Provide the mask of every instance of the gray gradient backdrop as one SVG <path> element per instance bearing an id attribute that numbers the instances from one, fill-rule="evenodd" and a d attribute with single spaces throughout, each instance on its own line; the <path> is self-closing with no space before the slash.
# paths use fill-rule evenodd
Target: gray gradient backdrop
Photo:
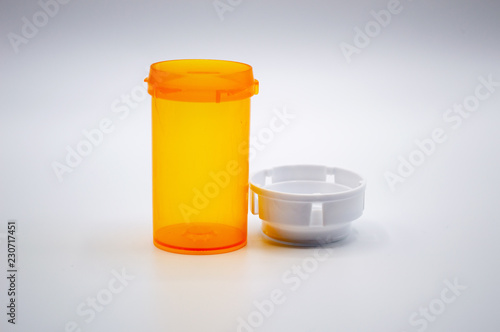
<path id="1" fill-rule="evenodd" d="M 278 1 L 222 0 L 215 4 L 226 7 L 221 19 L 212 1 L 71 1 L 50 7 L 48 16 L 38 2 L 5 0 L 0 3 L 0 275 L 5 276 L 7 220 L 18 221 L 18 249 L 19 261 L 17 325 L 6 324 L 7 282 L 0 278 L 0 331 L 395 331 L 499 331 L 500 323 L 498 312 L 500 270 L 499 155 L 500 87 L 480 88 L 484 101 L 473 97 L 481 77 L 500 83 L 500 3 L 496 1 L 449 1 L 401 0 L 388 24 L 376 23 L 373 13 L 388 9 L 388 1 Z M 315 250 L 278 247 L 261 238 L 258 217 L 249 216 L 249 246 L 233 253 L 202 257 L 177 255 L 158 250 L 152 245 L 150 99 L 140 95 L 150 63 L 176 58 L 209 58 L 233 60 L 252 64 L 261 92 L 252 99 L 252 134 L 261 143 L 251 162 L 251 171 L 282 164 L 309 163 L 335 165 L 355 170 L 368 178 L 366 208 L 349 239 L 330 246 L 319 261 Z M 53 162 L 64 163 L 68 146 L 74 149 L 85 137 L 82 131 L 96 129 L 104 118 L 110 120 L 113 130 L 60 181 L 53 170 Z M 274 132 L 271 140 L 265 134 L 277 109 L 294 114 L 281 132 Z M 439 127 L 447 138 L 425 156 L 414 140 L 425 141 Z M 448 110 L 466 101 L 471 105 L 460 121 Z M 342 45 L 361 46 L 349 59 L 343 54 Z M 420 164 L 412 171 L 399 164 L 411 157 Z M 358 30 L 371 29 L 369 40 L 355 39 Z M 387 180 L 388 172 L 401 177 L 392 189 Z M 272 294 L 282 294 L 278 304 L 268 305 Z M 37 30 L 22 27 L 35 19 Z M 12 47 L 13 33 L 23 43 Z M 135 101 L 124 102 L 129 94 L 136 93 Z M 124 271 L 129 280 L 116 279 Z M 298 280 L 296 269 L 306 270 Z M 456 281 L 462 288 L 449 288 Z M 97 297 L 95 307 L 87 304 Z"/>

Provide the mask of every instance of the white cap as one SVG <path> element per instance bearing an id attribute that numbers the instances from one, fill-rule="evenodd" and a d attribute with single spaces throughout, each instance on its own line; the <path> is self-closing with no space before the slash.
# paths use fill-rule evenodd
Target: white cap
<path id="1" fill-rule="evenodd" d="M 351 171 L 339 168 L 315 165 L 289 165 L 259 171 L 250 178 L 251 200 L 251 210 L 253 214 L 258 214 L 262 222 L 262 232 L 273 240 L 288 244 L 306 246 L 313 246 L 340 240 L 349 235 L 351 222 L 361 216 L 364 208 L 364 197 L 366 182 L 361 176 Z"/>

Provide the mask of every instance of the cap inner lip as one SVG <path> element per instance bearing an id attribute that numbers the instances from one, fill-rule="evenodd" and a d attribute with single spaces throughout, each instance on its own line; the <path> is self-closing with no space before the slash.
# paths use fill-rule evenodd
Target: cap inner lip
<path id="1" fill-rule="evenodd" d="M 339 171 L 347 173 L 357 180 L 350 185 L 332 180 L 327 174 L 324 179 L 320 180 L 303 179 L 299 176 L 280 181 L 273 181 L 273 172 L 280 167 L 262 170 L 254 174 L 250 179 L 250 187 L 256 194 L 284 200 L 309 201 L 323 201 L 347 199 L 363 192 L 367 182 L 359 175 L 351 171 L 339 168 L 329 168 L 331 172 Z M 311 165 L 296 165 L 297 168 L 306 168 L 310 167 L 311 173 L 318 172 L 315 168 L 321 166 Z M 290 168 L 295 166 L 286 166 Z"/>

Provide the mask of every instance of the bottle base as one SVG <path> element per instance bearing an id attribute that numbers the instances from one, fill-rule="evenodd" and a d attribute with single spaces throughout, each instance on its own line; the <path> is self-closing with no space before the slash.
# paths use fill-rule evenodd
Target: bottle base
<path id="1" fill-rule="evenodd" d="M 158 248 L 165 251 L 182 254 L 201 255 L 220 254 L 238 250 L 246 245 L 246 233 L 236 228 L 222 224 L 210 223 L 183 223 L 164 227 L 156 231 L 154 235 L 154 245 Z"/>

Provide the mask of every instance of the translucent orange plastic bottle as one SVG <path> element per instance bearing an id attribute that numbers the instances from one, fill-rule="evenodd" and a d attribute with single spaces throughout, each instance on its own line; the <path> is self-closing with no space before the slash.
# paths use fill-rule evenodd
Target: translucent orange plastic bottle
<path id="1" fill-rule="evenodd" d="M 155 246 L 166 251 L 188 254 L 212 254 L 229 252 L 245 246 L 247 237 L 248 182 L 248 154 L 250 110 L 250 98 L 258 92 L 258 81 L 254 79 L 252 67 L 242 63 L 218 60 L 173 60 L 152 64 L 148 79 L 148 91 L 152 96 L 153 192 L 153 236 Z"/>

